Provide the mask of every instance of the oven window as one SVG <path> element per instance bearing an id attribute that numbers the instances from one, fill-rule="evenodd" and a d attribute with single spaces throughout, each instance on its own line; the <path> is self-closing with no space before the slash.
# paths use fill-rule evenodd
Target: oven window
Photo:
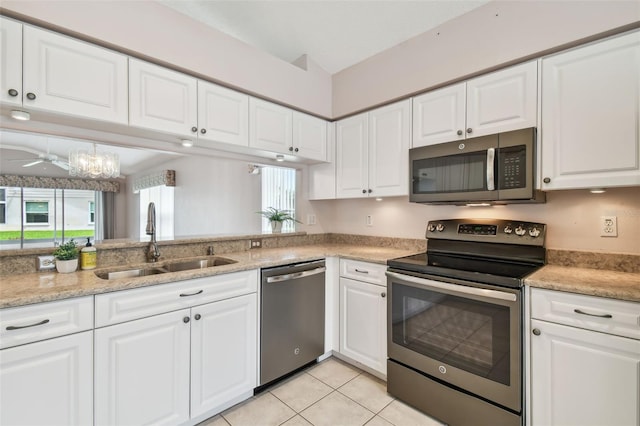
<path id="1" fill-rule="evenodd" d="M 414 160 L 412 170 L 413 194 L 448 193 L 463 192 L 486 191 L 486 166 L 487 156 L 486 151 L 478 151 L 469 153 L 433 158 Z"/>
<path id="2" fill-rule="evenodd" d="M 399 284 L 393 282 L 392 315 L 392 338 L 393 342 L 420 354 L 474 374 L 506 385 L 510 385 L 510 315 L 508 307 Z"/>

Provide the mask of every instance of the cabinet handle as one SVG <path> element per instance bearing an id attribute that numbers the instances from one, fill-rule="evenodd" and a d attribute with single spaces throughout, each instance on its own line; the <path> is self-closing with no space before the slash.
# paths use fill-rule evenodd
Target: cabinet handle
<path id="1" fill-rule="evenodd" d="M 17 330 L 26 328 L 33 327 L 46 324 L 50 322 L 50 321 L 48 318 L 37 323 L 32 324 L 23 326 L 10 326 L 6 327 L 6 330 L 10 331 L 13 330 Z"/>
<path id="2" fill-rule="evenodd" d="M 196 133 L 198 129 L 197 130 L 197 126 L 196 128 L 195 126 L 191 128 L 191 131 L 194 133 Z"/>
<path id="3" fill-rule="evenodd" d="M 543 182 L 547 184 L 551 182 L 551 179 L 549 177 L 545 177 L 543 180 Z"/>
<path id="4" fill-rule="evenodd" d="M 202 289 L 194 293 L 184 293 L 180 294 L 180 297 L 185 297 L 194 296 L 203 293 L 203 291 Z"/>
<path id="5" fill-rule="evenodd" d="M 195 320 L 199 320 L 201 319 L 201 315 L 199 314 L 197 314 L 194 316 Z"/>
<path id="6" fill-rule="evenodd" d="M 595 317 L 604 318 L 612 318 L 612 315 L 610 314 L 595 314 L 586 312 L 579 309 L 574 309 L 574 312 L 578 314 L 586 315 Z"/>
<path id="7" fill-rule="evenodd" d="M 470 134 L 472 133 L 472 128 L 467 128 L 466 131 L 469 135 Z"/>
<path id="8" fill-rule="evenodd" d="M 385 298 L 386 297 L 386 293 L 384 292 L 382 292 L 381 295 L 382 298 Z"/>
<path id="9" fill-rule="evenodd" d="M 542 332 L 538 329 L 536 328 L 535 327 L 532 331 L 533 334 L 537 336 L 539 336 L 541 333 Z"/>
<path id="10" fill-rule="evenodd" d="M 184 323 L 188 323 L 190 320 L 191 319 L 187 316 L 188 317 L 184 317 L 183 320 Z"/>
<path id="11" fill-rule="evenodd" d="M 30 100 L 34 100 L 36 99 L 36 95 L 34 93 L 28 92 L 30 93 L 27 93 L 26 97 Z"/>
<path id="12" fill-rule="evenodd" d="M 8 93 L 11 97 L 16 97 L 18 95 L 18 91 L 15 89 L 10 89 L 9 88 Z"/>
<path id="13" fill-rule="evenodd" d="M 370 272 L 366 270 L 361 270 L 356 268 L 355 271 L 356 272 L 360 273 L 367 274 Z"/>
<path id="14" fill-rule="evenodd" d="M 458 130 L 457 133 L 458 136 L 460 136 L 464 133 L 463 132 L 462 130 Z"/>
<path id="15" fill-rule="evenodd" d="M 204 128 L 202 129 L 201 130 L 201 134 L 206 134 L 206 132 L 207 132 L 205 128 Z"/>

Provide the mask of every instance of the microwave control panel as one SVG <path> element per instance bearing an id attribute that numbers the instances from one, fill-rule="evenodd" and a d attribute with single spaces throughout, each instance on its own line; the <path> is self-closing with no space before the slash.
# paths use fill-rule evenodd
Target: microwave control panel
<path id="1" fill-rule="evenodd" d="M 511 189 L 522 188 L 526 186 L 526 146 L 514 146 L 516 147 L 501 148 L 499 152 L 500 189 Z"/>

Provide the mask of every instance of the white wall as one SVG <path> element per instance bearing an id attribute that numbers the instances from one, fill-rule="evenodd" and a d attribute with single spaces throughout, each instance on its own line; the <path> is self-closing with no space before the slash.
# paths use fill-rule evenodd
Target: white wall
<path id="1" fill-rule="evenodd" d="M 379 202 L 372 199 L 313 201 L 309 203 L 326 232 L 424 239 L 427 220 L 474 217 L 520 220 L 544 223 L 548 225 L 547 248 L 581 250 L 640 254 L 640 187 L 609 189 L 605 194 L 592 194 L 585 190 L 562 191 L 548 192 L 546 204 L 524 204 L 478 208 L 455 206 L 437 206 L 408 203 L 408 197 L 387 198 Z M 598 222 L 601 215 L 615 215 L 618 219 L 618 238 L 605 238 L 599 236 Z M 365 226 L 365 215 L 373 215 L 373 227 Z"/>
<path id="2" fill-rule="evenodd" d="M 640 1 L 635 0 L 623 1 L 603 0 L 539 1 L 493 1 L 472 11 L 333 75 L 333 117 L 339 117 L 421 91 L 486 70 L 534 56 L 539 56 L 550 49 L 633 23 L 638 24 L 640 20 Z"/>

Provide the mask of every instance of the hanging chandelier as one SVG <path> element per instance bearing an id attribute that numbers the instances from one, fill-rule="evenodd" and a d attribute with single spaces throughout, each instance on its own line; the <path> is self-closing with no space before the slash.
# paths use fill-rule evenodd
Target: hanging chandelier
<path id="1" fill-rule="evenodd" d="M 76 176 L 86 178 L 117 178 L 120 174 L 120 168 L 119 157 L 117 154 L 108 152 L 98 152 L 96 148 L 96 144 L 93 144 L 93 150 L 91 151 L 84 149 L 71 150 L 69 154 L 69 172 L 70 176 Z"/>

